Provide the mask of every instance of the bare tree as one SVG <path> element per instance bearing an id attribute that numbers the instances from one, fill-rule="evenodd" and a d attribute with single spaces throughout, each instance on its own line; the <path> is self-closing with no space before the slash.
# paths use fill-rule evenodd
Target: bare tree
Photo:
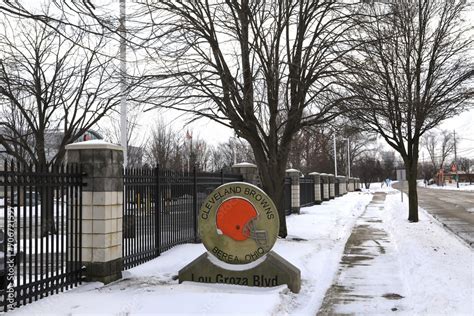
<path id="1" fill-rule="evenodd" d="M 305 128 L 295 135 L 292 141 L 289 157 L 288 167 L 297 169 L 306 174 L 315 171 L 332 173 L 334 169 L 334 165 L 332 151 L 333 153 L 332 133 L 330 129 L 327 129 L 321 126 L 322 127 L 311 127 Z"/>
<path id="2" fill-rule="evenodd" d="M 76 44 L 66 40 L 46 26 L 30 20 L 21 21 L 3 16 L 0 37 L 0 52 L 2 56 L 0 63 L 0 106 L 3 112 L 8 111 L 10 115 L 1 117 L 0 125 L 5 132 L 0 135 L 0 142 L 5 148 L 7 153 L 24 162 L 30 161 L 39 165 L 50 165 L 62 162 L 65 152 L 65 145 L 73 142 L 88 130 L 96 126 L 97 122 L 114 108 L 117 103 L 117 84 L 114 80 L 114 66 L 110 58 L 103 58 L 99 52 L 105 49 L 106 44 L 100 39 L 89 37 L 87 33 L 73 32 Z M 59 135 L 57 143 L 48 144 L 49 138 Z M 48 145 L 54 146 L 54 150 L 48 155 Z M 79 43 L 90 46 L 85 50 Z M 16 148 L 23 148 L 21 153 Z M 29 153 L 25 157 L 24 152 Z"/>
<path id="3" fill-rule="evenodd" d="M 209 145 L 197 135 L 193 135 L 192 131 L 187 130 L 184 135 L 180 132 L 176 132 L 171 125 L 167 126 L 162 120 L 158 120 L 155 124 L 149 143 L 147 150 L 147 162 L 153 165 L 158 163 L 161 168 L 177 171 L 184 171 L 191 172 L 195 166 L 198 171 L 208 171 L 211 167 L 212 155 L 212 151 Z"/>
<path id="4" fill-rule="evenodd" d="M 335 107 L 340 99 L 333 76 L 343 69 L 340 60 L 351 48 L 348 36 L 353 25 L 348 3 L 306 0 L 264 1 L 255 0 L 233 1 L 139 1 L 132 6 L 137 11 L 128 16 L 128 43 L 138 49 L 145 49 L 148 56 L 145 61 L 144 73 L 139 80 L 147 93 L 138 95 L 136 99 L 160 107 L 175 108 L 199 117 L 206 117 L 234 129 L 237 136 L 247 140 L 252 148 L 262 181 L 263 188 L 275 202 L 279 211 L 280 225 L 280 236 L 286 237 L 286 220 L 283 210 L 283 185 L 291 140 L 301 128 L 324 123 L 335 117 L 338 112 Z M 71 3 L 56 2 L 63 11 L 76 11 L 82 22 L 91 16 L 97 23 L 91 26 L 91 32 L 99 34 L 117 33 L 116 17 L 101 14 L 105 10 L 87 0 Z M 33 13 L 19 3 L 7 3 L 0 8 L 8 13 L 36 19 L 54 28 L 55 19 Z M 65 21 L 64 25 L 74 25 L 72 21 Z M 80 23 L 78 27 L 82 29 L 84 24 Z"/>
<path id="5" fill-rule="evenodd" d="M 183 143 L 181 143 L 179 135 L 173 130 L 171 126 L 166 126 L 163 120 L 158 120 L 154 125 L 150 139 L 149 138 L 147 149 L 146 148 L 147 163 L 151 165 L 160 165 L 161 168 L 174 170 L 176 171 L 183 170 L 185 163 L 185 158 L 182 152 Z"/>
<path id="6" fill-rule="evenodd" d="M 146 74 L 140 79 L 148 94 L 140 94 L 136 99 L 160 107 L 175 108 L 194 115 L 208 118 L 234 129 L 237 136 L 247 140 L 252 148 L 262 181 L 263 188 L 275 202 L 279 211 L 280 227 L 279 235 L 284 238 L 287 234 L 283 202 L 283 187 L 291 140 L 301 128 L 324 123 L 338 115 L 335 106 L 339 97 L 335 90 L 334 74 L 342 69 L 340 58 L 351 49 L 346 37 L 352 25 L 347 5 L 331 1 L 233 1 L 145 2 L 139 11 L 141 32 L 148 31 L 148 36 L 141 41 L 135 40 L 148 54 Z M 156 70 L 151 68 L 151 61 L 157 64 Z"/>
<path id="7" fill-rule="evenodd" d="M 443 168 L 446 160 L 454 151 L 455 146 L 453 134 L 446 130 L 442 130 L 439 134 L 432 131 L 426 133 L 423 137 L 423 142 L 425 147 L 428 152 L 432 165 L 434 170 L 437 171 Z"/>
<path id="8" fill-rule="evenodd" d="M 369 189 L 372 182 L 373 183 L 379 181 L 382 179 L 383 168 L 380 160 L 376 156 L 369 153 L 365 153 L 355 162 L 355 166 L 356 166 L 354 174 L 359 178 L 364 185 L 366 189 Z"/>
<path id="9" fill-rule="evenodd" d="M 459 157 L 458 160 L 458 170 L 463 171 L 467 173 L 471 173 L 470 170 L 474 164 L 474 159 L 472 159 L 465 157 Z"/>
<path id="10" fill-rule="evenodd" d="M 467 27 L 463 21 L 466 4 L 458 1 L 437 1 L 422 0 L 414 2 L 406 1 L 383 4 L 378 3 L 362 7 L 366 13 L 359 23 L 359 49 L 351 55 L 348 65 L 353 71 L 352 75 L 341 78 L 350 94 L 354 97 L 348 106 L 353 120 L 357 120 L 369 129 L 381 135 L 389 145 L 401 155 L 407 172 L 409 188 L 409 221 L 418 222 L 418 204 L 416 180 L 421 137 L 429 130 L 435 127 L 442 121 L 459 113 L 471 103 L 473 92 L 469 85 L 474 75 L 472 56 L 473 41 L 471 33 L 472 27 Z"/>
<path id="11" fill-rule="evenodd" d="M 191 132 L 191 138 L 187 140 L 187 145 L 184 146 L 184 154 L 186 158 L 189 163 L 189 168 L 195 167 L 199 171 L 208 171 L 210 167 L 211 159 L 211 153 L 210 146 L 206 142 L 206 141 L 200 138 L 199 135 L 194 135 L 193 136 Z"/>
<path id="12" fill-rule="evenodd" d="M 329 173 L 334 173 L 334 154 L 333 139 L 336 135 L 336 143 L 337 163 L 339 174 L 343 174 L 347 173 L 348 155 L 347 141 L 349 138 L 349 154 L 350 152 L 349 162 L 352 170 L 354 163 L 362 154 L 371 149 L 375 143 L 375 139 L 374 135 L 363 131 L 359 128 L 351 125 L 350 122 L 338 120 L 338 122 L 333 122 L 329 125 L 317 127 L 308 127 L 299 132 L 293 140 L 289 157 L 289 166 L 298 169 L 306 174 L 313 171 Z"/>
<path id="13" fill-rule="evenodd" d="M 395 152 L 391 150 L 386 150 L 384 151 L 380 151 L 381 163 L 381 178 L 383 179 L 387 179 L 387 178 L 391 179 L 395 178 L 396 174 L 396 169 L 400 164 L 400 160 L 399 162 L 396 158 Z"/>
<path id="14" fill-rule="evenodd" d="M 132 104 L 128 104 L 127 123 L 127 167 L 141 167 L 145 163 L 144 159 L 146 148 L 145 144 L 147 143 L 148 139 L 143 137 L 142 133 L 140 133 L 140 128 L 142 128 L 143 112 L 140 107 Z M 104 139 L 112 143 L 121 144 L 120 118 L 116 113 L 110 113 L 105 119 L 100 122 L 100 127 L 99 131 L 104 135 Z"/>
<path id="15" fill-rule="evenodd" d="M 218 145 L 213 147 L 211 151 L 211 159 L 212 165 L 211 170 L 216 172 L 217 171 L 223 170 L 230 173 L 231 168 L 235 163 L 246 162 L 255 163 L 255 159 L 251 148 L 249 144 L 244 140 L 234 137 L 230 137 L 227 143 L 222 143 Z"/>
<path id="16" fill-rule="evenodd" d="M 113 79 L 115 68 L 111 59 L 101 56 L 99 52 L 106 49 L 107 42 L 75 29 L 70 32 L 73 41 L 67 40 L 45 25 L 31 20 L 20 20 L 2 14 L 0 32 L 0 112 L 9 114 L 0 117 L 0 144 L 5 148 L 6 152 L 20 162 L 43 166 L 59 165 L 64 159 L 66 145 L 73 142 L 90 129 L 118 103 L 116 83 Z M 42 235 L 55 232 L 51 190 L 45 190 L 46 195 L 42 197 L 42 217 Z"/>
<path id="17" fill-rule="evenodd" d="M 463 171 L 466 173 L 466 180 L 470 182 L 469 183 L 471 186 L 474 179 L 474 172 L 472 172 L 472 171 L 474 164 L 474 159 L 472 159 L 464 157 L 459 157 L 458 160 L 458 170 Z"/>

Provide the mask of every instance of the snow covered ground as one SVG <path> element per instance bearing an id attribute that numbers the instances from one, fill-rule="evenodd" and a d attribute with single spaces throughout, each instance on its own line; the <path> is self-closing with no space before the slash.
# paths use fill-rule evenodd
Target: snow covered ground
<path id="1" fill-rule="evenodd" d="M 457 188 L 457 186 L 455 182 L 451 183 L 447 183 L 443 186 L 439 186 L 435 184 L 430 185 L 426 186 L 427 188 L 432 189 L 455 190 L 468 191 L 474 191 L 474 184 L 470 185 L 469 183 L 459 183 L 459 188 Z M 425 187 L 423 181 L 418 181 L 418 186 L 423 187 Z"/>
<path id="2" fill-rule="evenodd" d="M 124 279 L 105 286 L 100 283 L 88 283 L 67 292 L 49 297 L 12 311 L 11 315 L 64 314 L 98 314 L 121 315 L 150 313 L 157 314 L 282 315 L 315 315 L 321 305 L 327 290 L 335 280 L 345 244 L 356 221 L 372 198 L 372 190 L 359 193 L 351 193 L 318 206 L 303 208 L 300 214 L 287 217 L 289 235 L 287 239 L 277 241 L 274 250 L 301 269 L 302 287 L 300 294 L 293 294 L 284 286 L 272 288 L 252 288 L 233 285 L 209 284 L 186 282 L 180 285 L 176 279 L 177 271 L 206 250 L 201 244 L 189 244 L 176 247 L 162 254 L 159 258 L 124 272 Z M 385 211 L 381 212 L 383 228 L 387 231 L 399 263 L 400 271 L 393 271 L 399 274 L 407 299 L 405 308 L 396 314 L 445 314 L 450 315 L 473 314 L 474 262 L 473 251 L 441 227 L 437 222 L 422 211 L 420 215 L 421 221 L 416 224 L 410 224 L 406 221 L 407 205 L 401 203 L 399 191 L 374 185 L 372 189 L 387 192 Z M 364 274 L 364 276 L 378 278 L 376 274 Z M 364 313 L 362 309 L 353 311 Z"/>
<path id="3" fill-rule="evenodd" d="M 401 269 L 400 273 L 408 293 L 407 297 L 412 315 L 431 315 L 435 314 L 450 315 L 474 315 L 474 251 L 452 234 L 444 229 L 441 224 L 420 207 L 420 221 L 416 223 L 410 223 L 406 220 L 407 216 L 408 200 L 407 196 L 404 197 L 404 204 L 400 200 L 400 193 L 397 191 L 392 194 L 387 195 L 383 214 L 383 221 L 399 254 L 398 259 Z"/>

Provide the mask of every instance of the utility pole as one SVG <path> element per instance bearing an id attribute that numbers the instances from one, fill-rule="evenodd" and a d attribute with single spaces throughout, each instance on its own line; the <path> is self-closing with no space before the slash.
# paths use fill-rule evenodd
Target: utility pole
<path id="1" fill-rule="evenodd" d="M 337 178 L 337 160 L 336 143 L 336 135 L 334 131 L 333 143 L 334 157 L 334 165 L 335 175 Z"/>
<path id="2" fill-rule="evenodd" d="M 459 178 L 458 174 L 457 157 L 457 152 L 456 137 L 456 133 L 454 129 L 454 144 L 455 160 L 454 164 L 456 172 L 456 185 L 458 189 L 459 187 Z"/>
<path id="3" fill-rule="evenodd" d="M 123 148 L 124 160 L 124 166 L 127 166 L 128 161 L 127 138 L 127 108 L 126 97 L 125 92 L 127 88 L 126 75 L 127 70 L 126 65 L 126 22 L 126 9 L 125 0 L 120 0 L 120 24 L 119 28 L 120 38 L 120 58 L 121 80 L 121 88 L 120 111 L 120 120 L 121 140 L 121 144 Z"/>

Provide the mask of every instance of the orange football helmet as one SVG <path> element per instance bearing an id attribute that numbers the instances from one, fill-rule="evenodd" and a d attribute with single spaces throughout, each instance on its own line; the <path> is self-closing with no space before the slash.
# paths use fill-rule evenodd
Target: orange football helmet
<path id="1" fill-rule="evenodd" d="M 243 241 L 252 238 L 260 245 L 265 245 L 267 242 L 267 233 L 263 230 L 256 230 L 255 222 L 258 218 L 258 214 L 255 208 L 248 200 L 238 197 L 226 199 L 219 207 L 216 214 L 216 226 L 219 233 L 227 236 L 237 241 Z"/>

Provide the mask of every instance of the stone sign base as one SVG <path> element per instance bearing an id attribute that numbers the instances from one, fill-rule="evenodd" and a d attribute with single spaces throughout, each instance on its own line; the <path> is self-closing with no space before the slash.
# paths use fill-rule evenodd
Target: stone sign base
<path id="1" fill-rule="evenodd" d="M 299 293 L 301 286 L 301 274 L 299 269 L 271 250 L 267 255 L 263 262 L 256 266 L 247 270 L 238 271 L 225 269 L 216 265 L 208 259 L 208 253 L 204 253 L 179 271 L 179 283 L 186 281 L 190 281 L 206 283 L 219 283 L 263 287 L 271 287 L 286 284 L 291 291 L 295 293 Z"/>

